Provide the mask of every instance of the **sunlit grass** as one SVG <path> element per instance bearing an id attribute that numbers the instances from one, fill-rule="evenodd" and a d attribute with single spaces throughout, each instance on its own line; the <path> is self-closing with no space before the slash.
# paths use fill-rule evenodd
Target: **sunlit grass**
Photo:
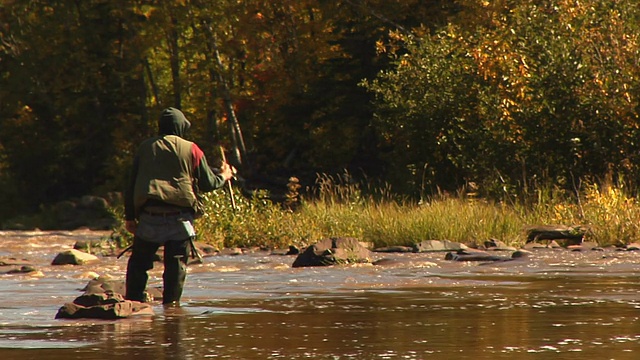
<path id="1" fill-rule="evenodd" d="M 292 196 L 298 201 L 293 209 L 267 200 L 267 193 L 257 193 L 251 198 L 235 195 L 236 209 L 232 208 L 228 193 L 220 189 L 205 196 L 206 215 L 196 221 L 199 241 L 206 242 L 218 248 L 244 247 L 285 248 L 291 245 L 303 247 L 328 237 L 354 237 L 375 247 L 400 245 L 410 246 L 424 240 L 438 239 L 470 244 L 481 244 L 488 239 L 496 239 L 513 246 L 523 245 L 527 237 L 526 228 L 537 225 L 584 225 L 590 228 L 587 239 L 606 245 L 635 242 L 640 234 L 640 204 L 621 187 L 591 185 L 581 191 L 579 201 L 576 195 L 551 190 L 539 191 L 536 198 L 525 203 L 513 201 L 503 202 L 467 198 L 463 195 L 438 196 L 419 203 L 394 199 L 386 189 L 374 195 L 364 195 L 359 186 L 322 177 L 317 186 L 318 192 L 308 199 Z"/>

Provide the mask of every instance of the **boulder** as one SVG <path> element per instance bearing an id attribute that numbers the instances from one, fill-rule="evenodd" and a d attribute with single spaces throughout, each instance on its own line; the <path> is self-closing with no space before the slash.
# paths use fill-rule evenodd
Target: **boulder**
<path id="1" fill-rule="evenodd" d="M 371 251 L 364 247 L 357 239 L 346 237 L 344 238 L 327 238 L 319 241 L 315 244 L 306 248 L 303 252 L 299 254 L 292 265 L 292 267 L 329 266 L 338 264 L 361 263 L 367 263 L 371 262 Z"/>
<path id="2" fill-rule="evenodd" d="M 71 249 L 60 253 L 56 256 L 52 262 L 52 265 L 66 265 L 70 264 L 75 265 L 81 265 L 98 260 L 97 256 L 80 251 L 75 249 Z"/>
<path id="3" fill-rule="evenodd" d="M 465 245 L 460 243 L 454 242 L 447 240 L 426 240 L 414 245 L 413 251 L 418 253 L 427 252 L 436 252 L 455 251 L 467 249 L 469 248 Z"/>
<path id="4" fill-rule="evenodd" d="M 578 245 L 582 243 L 590 230 L 588 226 L 578 225 L 569 226 L 563 225 L 539 225 L 535 226 L 530 226 L 527 230 L 527 238 L 526 243 L 554 240 L 565 241 L 565 246 L 574 245 Z"/>

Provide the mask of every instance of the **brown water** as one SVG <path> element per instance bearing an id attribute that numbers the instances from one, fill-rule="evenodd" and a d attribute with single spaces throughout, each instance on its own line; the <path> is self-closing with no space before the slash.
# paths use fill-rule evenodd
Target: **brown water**
<path id="1" fill-rule="evenodd" d="M 11 256 L 25 258 L 38 267 L 40 274 L 0 275 L 0 359 L 375 359 L 472 359 L 476 360 L 503 359 L 601 359 L 640 360 L 640 253 L 608 250 L 603 252 L 536 251 L 528 259 L 492 264 L 446 261 L 443 254 L 376 254 L 378 258 L 396 258 L 398 263 L 385 266 L 360 265 L 319 268 L 290 268 L 293 257 L 258 254 L 207 257 L 204 264 L 191 266 L 181 308 L 154 307 L 155 315 L 114 321 L 82 320 L 54 320 L 59 306 L 78 297 L 92 272 L 123 279 L 127 259 L 103 258 L 98 264 L 79 266 L 49 266 L 57 251 L 71 248 L 76 240 L 99 237 L 106 234 L 86 232 L 60 233 L 0 232 L 0 258 Z M 152 285 L 160 285 L 162 267 L 160 263 L 152 272 Z"/>

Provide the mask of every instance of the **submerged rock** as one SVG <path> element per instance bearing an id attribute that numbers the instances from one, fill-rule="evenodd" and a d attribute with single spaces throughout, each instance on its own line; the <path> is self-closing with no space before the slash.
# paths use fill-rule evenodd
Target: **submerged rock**
<path id="1" fill-rule="evenodd" d="M 503 256 L 495 255 L 488 253 L 484 251 L 475 250 L 471 251 L 467 250 L 461 250 L 455 253 L 453 252 L 448 252 L 445 256 L 445 260 L 460 261 L 484 261 L 488 262 L 505 261 L 509 261 L 525 257 L 530 253 L 528 251 L 520 250 L 514 252 L 509 256 Z"/>
<path id="2" fill-rule="evenodd" d="M 26 259 L 20 259 L 13 257 L 10 257 L 6 258 L 0 258 L 0 266 L 12 266 L 27 265 L 31 265 L 30 261 Z"/>
<path id="3" fill-rule="evenodd" d="M 10 270 L 5 273 L 7 274 L 23 274 L 36 272 L 38 270 L 34 267 L 29 265 L 24 265 L 19 268 L 15 268 Z"/>

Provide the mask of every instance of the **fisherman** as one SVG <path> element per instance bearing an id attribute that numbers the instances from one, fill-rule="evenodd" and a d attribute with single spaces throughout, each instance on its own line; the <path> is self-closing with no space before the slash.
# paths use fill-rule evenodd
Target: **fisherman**
<path id="1" fill-rule="evenodd" d="M 127 265 L 126 282 L 126 299 L 142 302 L 146 301 L 145 292 L 148 280 L 148 271 L 152 269 L 155 255 L 160 246 L 164 246 L 163 304 L 179 304 L 182 294 L 187 271 L 187 263 L 189 252 L 195 251 L 192 240 L 195 236 L 194 220 L 201 212 L 198 199 L 199 194 L 220 188 L 233 177 L 232 168 L 224 160 L 218 172 L 214 173 L 207 163 L 205 155 L 198 145 L 183 138 L 190 127 L 190 123 L 179 109 L 170 107 L 163 110 L 158 122 L 159 134 L 142 142 L 138 148 L 133 163 L 129 184 L 125 192 L 125 229 L 134 235 L 131 255 Z"/>

